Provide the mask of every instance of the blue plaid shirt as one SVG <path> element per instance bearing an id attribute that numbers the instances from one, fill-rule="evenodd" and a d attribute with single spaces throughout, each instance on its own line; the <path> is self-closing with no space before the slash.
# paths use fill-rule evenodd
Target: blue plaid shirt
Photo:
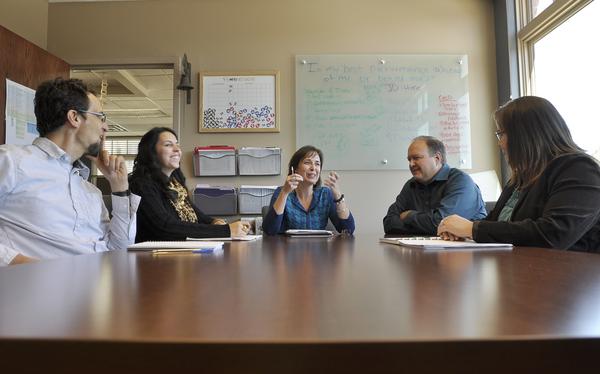
<path id="1" fill-rule="evenodd" d="M 283 233 L 288 229 L 325 229 L 330 219 L 338 232 L 345 231 L 349 233 L 353 233 L 355 228 L 354 220 L 351 212 L 347 219 L 340 219 L 337 214 L 333 195 L 330 189 L 325 187 L 315 187 L 313 190 L 313 198 L 307 212 L 300 202 L 295 192 L 290 193 L 287 198 L 284 211 L 281 215 L 277 215 L 273 207 L 273 205 L 281 191 L 281 187 L 278 187 L 273 194 L 270 204 L 269 210 L 263 221 L 263 230 L 266 234 L 273 235 Z"/>

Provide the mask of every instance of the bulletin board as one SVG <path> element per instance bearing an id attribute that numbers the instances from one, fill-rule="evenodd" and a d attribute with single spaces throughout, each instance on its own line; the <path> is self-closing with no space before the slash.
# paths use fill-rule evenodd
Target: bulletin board
<path id="1" fill-rule="evenodd" d="M 199 73 L 200 101 L 200 115 L 199 132 L 279 132 L 279 71 L 263 71 L 261 72 L 203 72 Z"/>
<path id="2" fill-rule="evenodd" d="M 55 56 L 0 25 L 0 144 L 4 144 L 5 140 L 5 134 L 6 96 L 7 90 L 6 83 L 8 79 L 19 84 L 33 89 L 37 88 L 39 84 L 49 79 L 53 79 L 59 77 L 68 78 L 70 73 L 70 65 L 63 60 Z"/>
<path id="3" fill-rule="evenodd" d="M 468 83 L 469 65 L 467 55 L 299 55 L 295 57 L 296 77 L 296 146 L 313 145 L 324 151 L 325 167 L 331 170 L 384 170 L 407 169 L 406 153 L 412 138 L 422 135 L 436 136 L 446 145 L 448 163 L 453 167 L 471 169 L 470 115 Z"/>
<path id="4" fill-rule="evenodd" d="M 33 140 L 40 135 L 37 130 L 36 118 L 34 111 L 34 104 L 35 90 L 32 89 L 7 79 L 6 80 L 6 109 L 5 113 L 6 123 L 6 127 L 5 144 L 25 145 L 32 144 Z"/>

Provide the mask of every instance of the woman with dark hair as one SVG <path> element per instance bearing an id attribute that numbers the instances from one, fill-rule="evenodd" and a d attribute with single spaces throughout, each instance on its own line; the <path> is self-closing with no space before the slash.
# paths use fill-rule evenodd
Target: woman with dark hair
<path id="1" fill-rule="evenodd" d="M 600 168 L 597 162 L 574 143 L 564 119 L 550 102 L 540 97 L 526 96 L 511 101 L 497 110 L 494 115 L 498 129 L 495 135 L 513 173 L 495 207 L 483 221 L 472 222 L 456 215 L 445 218 L 438 227 L 438 234 L 447 239 L 471 238 L 478 242 L 501 242 L 524 246 L 533 246 L 584 251 L 600 251 Z"/>
<path id="2" fill-rule="evenodd" d="M 309 145 L 298 149 L 290 159 L 287 176 L 284 185 L 277 188 L 271 200 L 269 210 L 263 221 L 263 229 L 266 234 L 273 235 L 284 232 L 288 229 L 325 229 L 330 219 L 337 231 L 352 234 L 355 228 L 353 217 L 339 188 L 339 175 L 332 171 L 323 183 L 326 187 L 322 187 L 320 175 L 323 162 L 323 153 L 318 149 Z"/>
<path id="3" fill-rule="evenodd" d="M 185 178 L 180 168 L 181 151 L 176 134 L 172 129 L 163 127 L 156 127 L 147 132 L 140 141 L 130 181 L 130 188 L 132 192 L 142 197 L 138 210 L 136 242 L 152 240 L 184 240 L 188 237 L 219 237 L 242 236 L 247 234 L 249 227 L 247 223 L 238 221 L 227 225 L 225 221 L 207 216 L 192 203 L 188 192 L 185 186 Z"/>

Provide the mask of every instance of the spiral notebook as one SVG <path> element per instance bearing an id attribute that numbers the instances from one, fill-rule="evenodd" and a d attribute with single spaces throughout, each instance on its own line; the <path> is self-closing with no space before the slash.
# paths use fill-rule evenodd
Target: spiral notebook
<path id="1" fill-rule="evenodd" d="M 513 245 L 509 243 L 477 243 L 472 240 L 454 241 L 443 240 L 438 237 L 406 237 L 404 238 L 381 238 L 380 242 L 398 245 L 406 247 L 423 249 L 426 250 L 512 250 Z"/>

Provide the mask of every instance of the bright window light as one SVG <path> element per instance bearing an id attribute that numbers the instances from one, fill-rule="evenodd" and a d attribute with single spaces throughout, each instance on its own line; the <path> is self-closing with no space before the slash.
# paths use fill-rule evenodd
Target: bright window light
<path id="1" fill-rule="evenodd" d="M 597 111 L 600 106 L 600 49 L 597 44 L 600 37 L 600 1 L 593 1 L 550 33 L 534 44 L 534 59 L 533 91 L 535 95 L 543 97 L 551 101 L 563 116 L 569 127 L 575 142 L 589 153 L 600 160 L 600 128 Z"/>

